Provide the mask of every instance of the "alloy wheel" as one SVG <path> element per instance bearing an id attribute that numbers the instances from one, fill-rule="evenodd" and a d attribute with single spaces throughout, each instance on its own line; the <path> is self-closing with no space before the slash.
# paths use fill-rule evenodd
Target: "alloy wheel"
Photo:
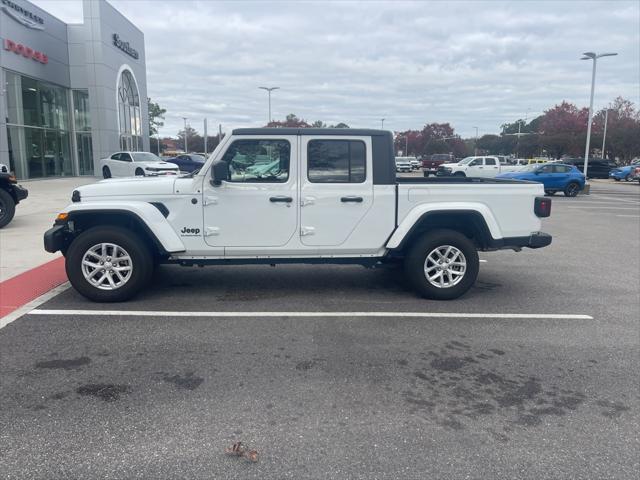
<path id="1" fill-rule="evenodd" d="M 115 290 L 126 284 L 131 277 L 133 270 L 133 265 L 132 260 L 128 252 L 118 245 L 111 243 L 99 243 L 89 248 L 82 257 L 82 272 L 86 281 L 93 286 L 101 290 Z"/>
<path id="2" fill-rule="evenodd" d="M 443 245 L 435 248 L 427 255 L 424 265 L 424 274 L 429 283 L 438 288 L 449 288 L 458 284 L 464 278 L 467 267 L 466 259 L 462 251 L 455 247 L 450 245 Z"/>

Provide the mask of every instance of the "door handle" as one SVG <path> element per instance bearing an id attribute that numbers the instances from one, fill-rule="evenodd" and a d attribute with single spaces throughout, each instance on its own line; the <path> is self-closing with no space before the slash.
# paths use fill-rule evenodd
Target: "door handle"
<path id="1" fill-rule="evenodd" d="M 341 202 L 345 203 L 350 202 L 357 203 L 361 203 L 363 202 L 363 198 L 358 196 L 349 196 L 345 197 L 341 197 Z"/>
<path id="2" fill-rule="evenodd" d="M 277 196 L 273 197 L 270 197 L 270 202 L 276 203 L 280 202 L 281 203 L 290 203 L 293 201 L 292 197 L 282 196 Z"/>

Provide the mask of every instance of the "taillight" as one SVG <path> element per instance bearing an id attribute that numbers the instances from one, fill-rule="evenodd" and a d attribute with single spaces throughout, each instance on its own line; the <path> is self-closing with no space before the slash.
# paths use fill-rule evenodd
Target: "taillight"
<path id="1" fill-rule="evenodd" d="M 542 197 L 536 197 L 534 205 L 534 211 L 537 216 L 542 218 L 550 216 L 551 210 L 551 203 L 552 203 L 550 198 Z"/>

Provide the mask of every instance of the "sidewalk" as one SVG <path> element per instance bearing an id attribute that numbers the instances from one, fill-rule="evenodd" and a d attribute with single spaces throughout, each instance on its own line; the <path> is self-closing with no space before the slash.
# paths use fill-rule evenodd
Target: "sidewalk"
<path id="1" fill-rule="evenodd" d="M 95 177 L 71 177 L 52 179 L 19 182 L 30 191 L 27 199 L 17 205 L 15 217 L 10 224 L 0 230 L 0 282 L 4 281 L 40 265 L 55 259 L 61 253 L 53 254 L 45 252 L 43 246 L 43 235 L 46 230 L 51 227 L 58 212 L 70 203 L 71 193 L 75 187 L 95 182 L 99 179 Z"/>

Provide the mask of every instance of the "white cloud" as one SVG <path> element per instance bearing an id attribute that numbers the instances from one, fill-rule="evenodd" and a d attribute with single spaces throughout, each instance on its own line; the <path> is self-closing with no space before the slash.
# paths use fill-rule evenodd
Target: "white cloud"
<path id="1" fill-rule="evenodd" d="M 482 132 L 498 132 L 500 124 L 524 116 L 527 110 L 537 113 L 565 99 L 582 106 L 588 103 L 591 63 L 578 60 L 583 51 L 617 51 L 620 56 L 601 60 L 598 72 L 596 106 L 603 106 L 619 95 L 640 102 L 640 5 L 636 0 L 591 2 L 566 1 L 470 2 L 234 2 L 136 1 L 112 0 L 112 4 L 145 32 L 149 95 L 168 110 L 163 134 L 175 134 L 182 125 L 182 116 L 187 116 L 199 131 L 206 115 L 210 125 L 221 123 L 227 129 L 239 126 L 260 126 L 266 122 L 267 98 L 260 85 L 279 85 L 281 89 L 273 93 L 273 117 L 280 118 L 291 112 L 312 121 L 342 122 L 361 127 L 378 127 L 380 117 L 386 118 L 385 127 L 396 130 L 418 128 L 431 121 L 450 122 L 461 135 L 472 136 L 476 124 Z M 33 1 L 66 21 L 81 21 L 79 1 Z"/>

